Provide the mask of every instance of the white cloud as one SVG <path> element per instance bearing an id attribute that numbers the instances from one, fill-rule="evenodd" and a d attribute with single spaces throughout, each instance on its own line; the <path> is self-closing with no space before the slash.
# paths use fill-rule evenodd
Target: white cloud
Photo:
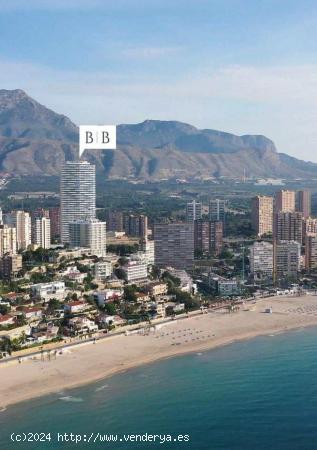
<path id="1" fill-rule="evenodd" d="M 186 121 L 199 127 L 220 129 L 241 134 L 251 133 L 264 134 L 275 141 L 279 150 L 303 158 L 317 161 L 316 151 L 317 145 L 317 65 L 297 65 L 285 67 L 268 67 L 234 66 L 218 68 L 207 68 L 202 71 L 184 74 L 175 81 L 163 81 L 159 74 L 154 79 L 131 77 L 129 73 L 114 74 L 99 72 L 93 73 L 85 72 L 59 71 L 31 64 L 0 61 L 0 87 L 9 89 L 22 88 L 37 100 L 56 111 L 67 115 L 77 123 L 113 123 L 136 122 L 149 118 Z"/>

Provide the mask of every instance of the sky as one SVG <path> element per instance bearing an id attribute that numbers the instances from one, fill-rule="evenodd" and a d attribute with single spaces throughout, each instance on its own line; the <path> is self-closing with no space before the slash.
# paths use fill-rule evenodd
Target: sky
<path id="1" fill-rule="evenodd" d="M 317 161 L 317 0 L 184 0 L 0 0 L 0 89 L 23 89 L 36 100 L 57 112 L 67 115 L 77 124 L 105 124 L 136 123 L 148 119 L 177 120 L 189 123 L 200 128 L 211 128 L 239 134 L 262 134 L 273 140 L 280 151 L 305 160 Z"/>

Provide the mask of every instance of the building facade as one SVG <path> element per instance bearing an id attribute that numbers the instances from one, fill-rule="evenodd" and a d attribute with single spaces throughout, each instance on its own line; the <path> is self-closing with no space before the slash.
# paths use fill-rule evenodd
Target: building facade
<path id="1" fill-rule="evenodd" d="M 212 253 L 218 255 L 221 253 L 223 245 L 223 222 L 213 222 L 205 220 L 196 220 L 194 223 L 194 245 L 195 249 L 203 253 Z"/>
<path id="2" fill-rule="evenodd" d="M 294 212 L 295 210 L 295 204 L 296 196 L 295 191 L 286 190 L 282 190 L 278 192 L 277 191 L 275 198 L 275 212 Z"/>
<path id="3" fill-rule="evenodd" d="M 32 231 L 31 222 L 31 217 L 29 213 L 24 211 L 17 210 L 12 212 L 5 215 L 5 223 L 8 225 L 16 228 L 17 250 L 26 250 L 31 243 L 31 229 Z"/>
<path id="4" fill-rule="evenodd" d="M 273 236 L 275 241 L 287 240 L 290 241 L 298 241 L 301 245 L 303 238 L 303 220 L 302 213 L 296 212 L 284 212 L 280 211 L 275 214 L 274 232 Z"/>
<path id="5" fill-rule="evenodd" d="M 265 196 L 257 196 L 252 199 L 251 214 L 252 224 L 253 228 L 258 236 L 260 237 L 264 235 L 273 233 L 273 204 L 274 202 L 273 197 Z"/>
<path id="6" fill-rule="evenodd" d="M 225 208 L 226 202 L 225 200 L 217 199 L 212 199 L 214 200 L 210 200 L 209 207 L 209 220 L 213 222 L 217 222 L 219 221 L 224 223 L 225 225 Z"/>
<path id="7" fill-rule="evenodd" d="M 4 279 L 10 279 L 15 277 L 22 268 L 22 254 L 10 255 L 7 254 L 0 259 L 0 277 Z"/>
<path id="8" fill-rule="evenodd" d="M 95 218 L 96 208 L 95 209 L 96 197 L 95 166 L 85 161 L 67 161 L 63 166 L 61 171 L 60 194 L 61 235 L 61 242 L 64 244 L 69 242 L 69 223 L 79 220 L 87 220 Z"/>
<path id="9" fill-rule="evenodd" d="M 188 202 L 186 208 L 186 221 L 189 222 L 193 222 L 196 220 L 200 220 L 202 217 L 202 205 L 201 203 L 194 200 L 192 202 Z"/>
<path id="10" fill-rule="evenodd" d="M 50 219 L 46 217 L 38 217 L 35 219 L 34 228 L 34 241 L 33 243 L 40 247 L 45 249 L 49 249 L 51 246 L 51 234 Z"/>
<path id="11" fill-rule="evenodd" d="M 306 235 L 305 250 L 305 269 L 309 272 L 317 269 L 317 234 Z"/>
<path id="12" fill-rule="evenodd" d="M 298 208 L 297 210 L 302 213 L 302 214 L 305 219 L 311 216 L 311 192 L 307 190 L 303 190 L 298 192 Z"/>
<path id="13" fill-rule="evenodd" d="M 194 257 L 194 223 L 187 223 L 179 222 L 177 223 L 159 223 L 154 225 L 155 257 L 155 264 L 161 267 L 171 266 L 177 269 L 190 269 L 193 267 Z"/>
<path id="14" fill-rule="evenodd" d="M 277 280 L 287 278 L 297 278 L 300 267 L 301 246 L 299 242 L 295 241 L 281 241 L 274 244 L 274 265 L 275 279 Z"/>
<path id="15" fill-rule="evenodd" d="M 16 229 L 17 228 L 6 225 L 0 225 L 0 257 L 5 256 L 3 255 L 8 254 L 13 255 L 17 253 L 17 244 L 16 233 Z"/>
<path id="16" fill-rule="evenodd" d="M 273 274 L 273 244 L 269 242 L 255 242 L 250 248 L 250 254 L 249 258 L 250 262 L 250 272 L 253 278 L 255 279 L 272 278 Z"/>
<path id="17" fill-rule="evenodd" d="M 99 221 L 96 219 L 92 219 L 88 220 L 80 220 L 69 223 L 69 242 L 71 247 L 81 247 L 89 249 L 90 253 L 97 256 L 102 257 L 106 255 L 106 222 Z"/>

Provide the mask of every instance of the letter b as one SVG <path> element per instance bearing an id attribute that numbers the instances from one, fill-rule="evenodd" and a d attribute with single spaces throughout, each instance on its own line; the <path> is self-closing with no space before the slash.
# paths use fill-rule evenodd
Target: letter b
<path id="1" fill-rule="evenodd" d="M 93 136 L 91 131 L 86 131 L 86 144 L 90 144 L 93 143 Z"/>
<path id="2" fill-rule="evenodd" d="M 110 142 L 109 133 L 110 132 L 103 131 L 102 134 L 102 143 L 105 144 Z"/>

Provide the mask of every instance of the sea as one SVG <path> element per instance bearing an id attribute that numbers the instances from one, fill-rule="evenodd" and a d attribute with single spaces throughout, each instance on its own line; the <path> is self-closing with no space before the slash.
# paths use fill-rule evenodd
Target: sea
<path id="1" fill-rule="evenodd" d="M 127 449 L 260 450 L 304 450 L 317 449 L 317 327 L 255 338 L 248 341 L 239 342 L 209 351 L 198 352 L 168 359 L 130 370 L 107 379 L 78 388 L 59 392 L 10 407 L 0 412 L 0 449 L 103 449 L 120 450 Z"/>

